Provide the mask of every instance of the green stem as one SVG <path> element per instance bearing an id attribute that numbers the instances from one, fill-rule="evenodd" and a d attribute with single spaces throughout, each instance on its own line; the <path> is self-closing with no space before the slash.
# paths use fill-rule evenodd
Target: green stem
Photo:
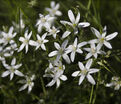
<path id="1" fill-rule="evenodd" d="M 89 0 L 87 7 L 88 12 L 87 12 L 85 16 L 87 19 L 89 12 L 89 8 L 90 10 L 92 0 Z"/>
<path id="2" fill-rule="evenodd" d="M 94 90 L 94 85 L 92 85 L 92 87 L 90 97 L 89 104 L 91 104 L 92 100 L 92 98 Z"/>
<path id="3" fill-rule="evenodd" d="M 46 90 L 44 84 L 43 78 L 42 77 L 40 78 L 41 82 L 44 95 L 45 99 L 46 97 Z"/>

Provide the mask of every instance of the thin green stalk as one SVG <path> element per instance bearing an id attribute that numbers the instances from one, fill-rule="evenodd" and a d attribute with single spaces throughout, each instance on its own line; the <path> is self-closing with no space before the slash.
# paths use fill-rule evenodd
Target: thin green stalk
<path id="1" fill-rule="evenodd" d="M 89 12 L 91 6 L 92 0 L 89 0 L 87 7 L 88 12 L 87 12 L 85 16 L 87 19 Z"/>
<path id="2" fill-rule="evenodd" d="M 46 97 L 46 91 L 43 79 L 42 77 L 40 78 L 41 82 L 44 95 L 45 99 Z"/>
<path id="3" fill-rule="evenodd" d="M 89 104 L 91 104 L 92 100 L 92 98 L 94 90 L 94 85 L 92 85 L 92 87 L 90 97 Z"/>

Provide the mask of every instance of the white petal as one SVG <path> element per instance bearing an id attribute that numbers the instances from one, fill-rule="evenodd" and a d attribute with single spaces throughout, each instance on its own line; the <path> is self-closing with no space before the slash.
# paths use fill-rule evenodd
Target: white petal
<path id="1" fill-rule="evenodd" d="M 55 1 L 51 1 L 51 8 L 54 8 L 55 6 Z"/>
<path id="2" fill-rule="evenodd" d="M 28 85 L 26 84 L 22 86 L 19 90 L 20 91 L 21 91 L 27 88 Z"/>
<path id="3" fill-rule="evenodd" d="M 44 40 L 46 38 L 47 34 L 48 33 L 44 33 L 42 36 L 42 40 Z"/>
<path id="4" fill-rule="evenodd" d="M 20 36 L 19 41 L 23 42 L 25 39 L 26 38 L 21 37 Z"/>
<path id="5" fill-rule="evenodd" d="M 78 27 L 83 28 L 81 27 L 85 28 L 83 27 L 87 27 L 91 24 L 87 22 L 82 22 L 78 24 Z"/>
<path id="6" fill-rule="evenodd" d="M 114 83 L 108 83 L 107 82 L 106 87 L 110 87 L 114 85 Z"/>
<path id="7" fill-rule="evenodd" d="M 79 48 L 87 44 L 87 42 L 82 42 L 78 44 L 78 46 Z"/>
<path id="8" fill-rule="evenodd" d="M 19 68 L 23 65 L 21 64 L 20 64 L 13 66 L 14 69 L 18 69 Z"/>
<path id="9" fill-rule="evenodd" d="M 91 75 L 89 73 L 87 76 L 88 81 L 92 84 L 95 85 L 95 81 Z"/>
<path id="10" fill-rule="evenodd" d="M 72 23 L 71 23 L 67 21 L 60 21 L 61 24 L 66 25 L 66 24 L 72 26 Z"/>
<path id="11" fill-rule="evenodd" d="M 23 75 L 24 77 L 23 73 L 19 72 L 21 71 L 15 70 L 15 74 L 22 77 Z"/>
<path id="12" fill-rule="evenodd" d="M 68 31 L 64 32 L 64 34 L 62 36 L 62 38 L 66 38 L 69 34 L 70 35 L 71 32 L 69 31 Z"/>
<path id="13" fill-rule="evenodd" d="M 89 59 L 86 64 L 86 69 L 90 69 L 90 68 L 92 64 L 92 59 Z"/>
<path id="14" fill-rule="evenodd" d="M 88 53 L 86 56 L 85 60 L 89 59 L 92 55 L 91 53 Z"/>
<path id="15" fill-rule="evenodd" d="M 60 48 L 60 45 L 56 42 L 54 42 L 54 45 L 57 50 L 61 49 Z"/>
<path id="16" fill-rule="evenodd" d="M 25 53 L 29 52 L 28 51 L 28 45 L 26 45 L 25 48 L 26 52 Z"/>
<path id="17" fill-rule="evenodd" d="M 63 59 L 69 64 L 70 64 L 70 60 L 67 54 L 63 54 Z"/>
<path id="18" fill-rule="evenodd" d="M 38 44 L 36 41 L 30 40 L 29 43 L 31 46 L 37 46 Z"/>
<path id="19" fill-rule="evenodd" d="M 65 49 L 68 43 L 68 40 L 66 40 L 62 43 L 61 47 L 64 49 Z"/>
<path id="20" fill-rule="evenodd" d="M 72 23 L 75 23 L 75 18 L 73 13 L 70 9 L 68 12 L 68 14 L 69 18 Z"/>
<path id="21" fill-rule="evenodd" d="M 58 51 L 52 51 L 51 54 L 50 52 L 48 56 L 51 57 L 57 55 Z"/>
<path id="22" fill-rule="evenodd" d="M 15 66 L 16 60 L 16 58 L 13 58 L 11 62 L 12 67 L 14 64 Z"/>
<path id="23" fill-rule="evenodd" d="M 98 43 L 98 39 L 94 39 L 92 40 L 91 40 L 87 43 L 91 44 Z"/>
<path id="24" fill-rule="evenodd" d="M 41 48 L 44 50 L 46 50 L 46 48 L 44 44 L 41 44 Z"/>
<path id="25" fill-rule="evenodd" d="M 80 71 L 76 71 L 73 73 L 72 74 L 73 77 L 77 77 L 79 75 Z"/>
<path id="26" fill-rule="evenodd" d="M 91 31 L 95 34 L 97 38 L 100 38 L 101 36 L 98 30 L 92 27 L 91 26 Z"/>
<path id="27" fill-rule="evenodd" d="M 59 11 L 55 11 L 57 12 L 55 13 L 57 16 L 61 16 L 63 14 Z"/>
<path id="28" fill-rule="evenodd" d="M 95 73 L 99 71 L 99 69 L 92 68 L 91 70 L 90 68 L 89 74 Z"/>
<path id="29" fill-rule="evenodd" d="M 14 26 L 11 26 L 8 33 L 11 34 L 12 34 L 14 28 L 12 27 Z"/>
<path id="30" fill-rule="evenodd" d="M 32 31 L 31 31 L 28 36 L 28 39 L 30 39 L 32 34 Z"/>
<path id="31" fill-rule="evenodd" d="M 115 32 L 111 34 L 107 36 L 106 35 L 106 40 L 110 40 L 117 36 L 118 34 L 118 32 Z"/>
<path id="32" fill-rule="evenodd" d="M 19 53 L 22 49 L 23 51 L 23 49 L 25 46 L 25 44 L 21 44 L 20 49 L 19 47 L 18 51 Z"/>
<path id="33" fill-rule="evenodd" d="M 77 38 L 75 38 L 74 43 L 75 48 L 77 45 Z"/>
<path id="34" fill-rule="evenodd" d="M 112 49 L 112 47 L 110 43 L 106 41 L 104 41 L 104 44 L 107 48 Z"/>
<path id="35" fill-rule="evenodd" d="M 48 87 L 54 86 L 53 85 L 55 84 L 55 80 L 53 80 L 46 85 Z"/>
<path id="36" fill-rule="evenodd" d="M 6 71 L 2 73 L 1 77 L 5 77 L 9 75 L 11 73 L 8 71 Z"/>
<path id="37" fill-rule="evenodd" d="M 71 61 L 74 62 L 75 56 L 75 52 L 71 52 Z"/>
<path id="38" fill-rule="evenodd" d="M 60 79 L 64 81 L 68 80 L 66 79 L 68 78 L 64 75 L 61 75 Z"/>
<path id="39" fill-rule="evenodd" d="M 61 80 L 57 79 L 56 84 L 57 84 L 56 88 L 58 88 L 60 85 L 60 81 Z"/>
<path id="40" fill-rule="evenodd" d="M 82 62 L 78 62 L 78 65 L 81 70 L 84 70 L 85 68 Z"/>
<path id="41" fill-rule="evenodd" d="M 56 10 L 58 10 L 60 6 L 59 2 L 58 4 L 55 4 L 57 5 L 53 8 Z"/>
<path id="42" fill-rule="evenodd" d="M 76 52 L 81 54 L 82 53 L 84 52 L 80 49 L 77 49 Z"/>
<path id="43" fill-rule="evenodd" d="M 85 75 L 81 75 L 81 77 L 79 79 L 79 86 L 81 84 L 85 77 Z"/>
<path id="44" fill-rule="evenodd" d="M 12 80 L 14 76 L 14 73 L 11 73 L 10 76 L 10 80 Z"/>
<path id="45" fill-rule="evenodd" d="M 78 12 L 75 23 L 78 24 L 80 19 L 80 13 Z"/>
<path id="46" fill-rule="evenodd" d="M 85 51 L 90 52 L 92 50 L 89 48 L 84 48 Z"/>

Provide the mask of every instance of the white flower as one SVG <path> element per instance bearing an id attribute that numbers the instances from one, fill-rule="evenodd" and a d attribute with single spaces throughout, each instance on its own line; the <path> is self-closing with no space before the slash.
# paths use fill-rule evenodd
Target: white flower
<path id="1" fill-rule="evenodd" d="M 90 48 L 84 48 L 84 51 L 85 49 L 88 53 L 89 52 L 86 56 L 85 60 L 91 58 L 89 57 L 94 56 L 96 58 L 99 56 L 97 55 L 102 53 L 101 49 L 100 51 L 101 47 L 99 45 L 95 46 L 95 43 L 91 43 L 90 46 Z"/>
<path id="2" fill-rule="evenodd" d="M 63 75 L 65 68 L 65 66 L 61 64 L 63 63 L 60 61 L 56 62 L 58 61 L 54 61 L 54 62 L 49 64 L 49 66 L 46 70 L 46 75 L 45 73 L 44 77 L 49 77 L 53 78 L 50 83 L 49 82 L 46 86 L 48 87 L 53 86 L 56 82 L 56 84 L 57 89 L 60 85 L 60 79 L 64 81 L 68 80 L 66 79 L 68 78 L 64 75 Z"/>
<path id="3" fill-rule="evenodd" d="M 52 16 L 56 16 L 54 15 L 61 16 L 62 15 L 61 11 L 58 10 L 60 6 L 59 3 L 55 4 L 55 1 L 51 1 L 51 6 L 50 4 L 51 8 L 46 8 L 46 11 L 48 11 L 51 17 Z"/>
<path id="4" fill-rule="evenodd" d="M 111 83 L 107 83 L 106 86 L 107 87 L 113 87 L 114 85 L 114 90 L 119 90 L 121 86 L 121 81 L 119 77 L 114 77 L 116 76 L 112 77 Z"/>
<path id="5" fill-rule="evenodd" d="M 75 38 L 73 45 L 69 45 L 69 47 L 67 47 L 67 53 L 70 53 L 71 51 L 71 61 L 74 62 L 75 56 L 75 54 L 76 52 L 82 54 L 80 53 L 84 53 L 83 52 L 80 48 L 88 43 L 86 42 L 84 42 L 77 44 L 77 38 Z"/>
<path id="6" fill-rule="evenodd" d="M 34 80 L 35 79 L 35 75 L 30 76 L 32 77 L 26 76 L 24 77 L 27 79 L 23 80 L 21 80 L 17 83 L 25 84 L 18 90 L 21 91 L 27 88 L 28 86 L 28 93 L 30 93 L 34 85 L 33 79 Z"/>
<path id="7" fill-rule="evenodd" d="M 112 49 L 112 47 L 110 43 L 108 41 L 112 39 L 118 35 L 118 33 L 116 32 L 113 33 L 108 35 L 107 37 L 106 34 L 107 34 L 106 29 L 101 35 L 99 31 L 92 27 L 91 28 L 92 32 L 95 34 L 98 39 L 90 40 L 93 42 L 98 43 L 99 47 L 102 47 L 103 45 L 104 44 L 107 48 Z"/>
<path id="8" fill-rule="evenodd" d="M 8 33 L 4 32 L 1 33 L 3 37 L 0 43 L 4 43 L 4 45 L 6 45 L 15 37 L 17 33 L 13 33 L 13 29 L 15 29 L 11 26 Z"/>
<path id="9" fill-rule="evenodd" d="M 36 50 L 40 47 L 44 50 L 46 50 L 46 48 L 44 44 L 45 43 L 49 42 L 47 41 L 49 40 L 45 39 L 47 35 L 47 33 L 43 34 L 43 35 L 41 38 L 37 33 L 37 41 L 30 40 L 29 44 L 33 46 L 36 46 Z"/>
<path id="10" fill-rule="evenodd" d="M 74 77 L 80 76 L 79 81 L 79 86 L 85 78 L 86 77 L 91 84 L 95 85 L 95 81 L 91 75 L 93 73 L 95 73 L 99 71 L 99 69 L 91 68 L 90 68 L 92 64 L 92 59 L 90 59 L 90 61 L 89 59 L 84 67 L 83 63 L 79 62 L 78 61 L 79 68 L 82 70 L 78 71 L 76 71 L 71 75 Z"/>
<path id="11" fill-rule="evenodd" d="M 29 30 L 25 31 L 24 37 L 21 37 L 20 36 L 19 41 L 23 42 L 22 43 L 19 49 L 18 48 L 18 52 L 19 52 L 24 49 L 24 46 L 26 50 L 26 54 L 28 52 L 29 42 L 30 39 L 32 34 L 32 30 L 28 35 L 28 31 Z"/>
<path id="12" fill-rule="evenodd" d="M 9 75 L 10 73 L 10 80 L 12 80 L 14 76 L 14 74 L 22 77 L 23 75 L 24 77 L 23 73 L 22 73 L 18 70 L 16 70 L 22 66 L 22 64 L 17 64 L 16 66 L 16 58 L 13 58 L 11 62 L 11 65 L 6 64 L 5 60 L 4 62 L 3 60 L 3 66 L 8 70 L 2 73 L 2 77 L 5 77 Z"/>
<path id="13" fill-rule="evenodd" d="M 68 40 L 66 40 L 62 43 L 61 47 L 57 42 L 54 42 L 54 45 L 57 50 L 51 52 L 51 54 L 50 52 L 48 56 L 50 57 L 57 56 L 56 59 L 58 62 L 59 60 L 62 56 L 64 60 L 68 63 L 70 63 L 70 60 L 66 52 L 66 47 L 68 43 Z"/>
<path id="14" fill-rule="evenodd" d="M 20 22 L 18 25 L 17 23 L 13 21 L 12 23 L 18 32 L 20 28 L 22 31 L 25 27 L 25 25 L 23 19 L 20 19 L 19 23 Z"/>
<path id="15" fill-rule="evenodd" d="M 38 32 L 41 33 L 42 29 L 42 27 L 45 27 L 47 31 L 48 30 L 49 30 L 54 19 L 54 17 L 52 17 L 49 15 L 43 16 L 45 15 L 39 14 L 40 18 L 40 20 L 39 18 L 36 24 L 36 25 L 38 28 Z"/>
<path id="16" fill-rule="evenodd" d="M 78 12 L 76 19 L 72 11 L 70 9 L 68 12 L 68 16 L 71 22 L 65 21 L 59 21 L 63 24 L 66 25 L 66 24 L 71 26 L 74 30 L 74 33 L 77 34 L 78 32 L 78 27 L 84 27 L 82 28 L 87 27 L 90 25 L 88 22 L 80 22 L 79 24 L 80 18 L 80 13 Z"/>
<path id="17" fill-rule="evenodd" d="M 48 32 L 50 33 L 47 35 L 54 35 L 52 36 L 56 39 L 57 32 L 58 33 L 61 31 L 59 30 L 53 26 L 51 30 L 51 27 Z"/>

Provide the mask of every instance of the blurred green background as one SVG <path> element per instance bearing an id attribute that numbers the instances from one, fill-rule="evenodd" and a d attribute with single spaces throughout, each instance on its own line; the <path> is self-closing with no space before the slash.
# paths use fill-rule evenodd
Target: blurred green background
<path id="1" fill-rule="evenodd" d="M 102 81 L 109 82 L 111 78 L 113 75 L 121 77 L 121 0 L 55 0 L 55 2 L 60 4 L 60 10 L 62 11 L 63 15 L 64 16 L 59 17 L 57 21 L 62 20 L 68 20 L 68 16 L 67 13 L 69 9 L 73 10 L 76 14 L 78 9 L 79 10 L 81 15 L 81 21 L 86 21 L 90 22 L 91 26 L 95 27 L 101 31 L 104 26 L 106 25 L 108 34 L 112 33 L 117 31 L 119 33 L 117 37 L 113 40 L 111 42 L 113 48 L 109 57 L 105 58 L 102 59 L 103 63 L 105 60 L 105 66 L 110 69 L 113 73 L 113 74 L 107 71 L 104 67 L 99 67 L 102 69 L 100 73 L 94 76 L 97 83 L 98 84 L 93 87 L 94 92 L 92 96 L 92 104 L 121 104 L 121 90 L 116 91 L 112 88 L 107 88 L 102 84 L 99 83 Z M 33 56 L 34 51 L 30 51 L 32 52 L 26 55 L 23 55 L 22 62 L 24 63 L 24 62 L 28 65 L 30 69 L 29 70 L 36 73 L 37 78 L 35 81 L 35 85 L 33 88 L 32 92 L 28 95 L 27 90 L 20 92 L 18 92 L 18 88 L 19 89 L 21 85 L 17 84 L 18 79 L 16 78 L 10 82 L 8 78 L 0 78 L 0 104 L 88 104 L 89 102 L 92 85 L 90 84 L 85 80 L 82 84 L 83 85 L 78 86 L 78 78 L 73 78 L 72 79 L 71 74 L 75 69 L 75 63 L 69 67 L 68 65 L 65 72 L 65 73 L 68 77 L 68 81 L 61 83 L 61 86 L 57 89 L 53 86 L 49 88 L 45 88 L 46 92 L 43 90 L 42 85 L 42 81 L 40 78 L 44 73 L 44 68 L 45 70 L 48 64 L 47 59 L 46 59 L 37 53 Z M 19 22 L 20 13 L 20 9 L 22 11 L 26 26 L 27 26 L 31 29 L 36 33 L 35 27 L 36 21 L 39 17 L 38 13 L 46 14 L 45 7 L 50 7 L 50 4 L 51 0 L 0 0 L 0 27 L 1 31 L 3 30 L 3 26 L 8 26 L 8 27 L 12 26 L 12 21 Z M 43 62 L 39 62 L 42 63 L 37 67 L 39 68 L 34 70 L 34 66 L 36 63 L 26 61 L 29 59 L 33 59 L 33 57 L 39 57 L 35 59 L 40 60 L 41 58 Z M 91 35 L 92 35 L 91 31 L 87 29 L 88 30 L 83 30 L 85 31 L 84 38 L 88 40 Z M 47 78 L 43 78 L 45 86 L 50 80 L 47 80 Z M 2 73 L 4 69 L 4 68 L 1 63 L 0 72 L 1 73 Z M 78 69 L 78 65 L 77 67 L 76 69 Z"/>

